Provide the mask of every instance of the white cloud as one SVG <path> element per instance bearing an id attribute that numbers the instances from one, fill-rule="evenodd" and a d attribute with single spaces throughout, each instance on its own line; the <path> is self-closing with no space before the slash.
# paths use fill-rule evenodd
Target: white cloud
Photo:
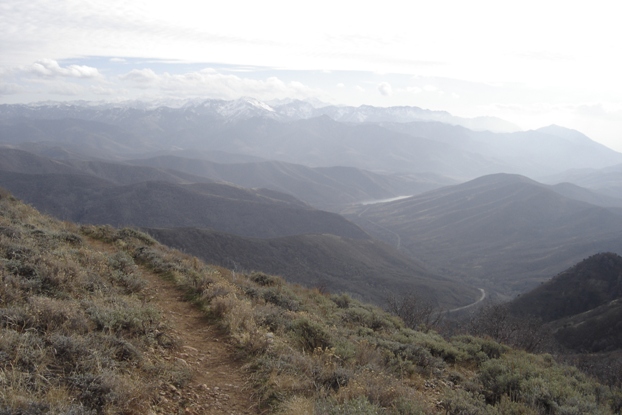
<path id="1" fill-rule="evenodd" d="M 144 69 L 136 69 L 132 70 L 126 74 L 118 76 L 120 80 L 129 81 L 135 84 L 139 84 L 141 88 L 149 87 L 148 85 L 159 81 L 160 77 L 152 70 L 148 68 Z"/>
<path id="2" fill-rule="evenodd" d="M 358 84 L 355 88 L 357 92 L 361 93 L 365 92 L 365 89 L 359 85 Z"/>
<path id="3" fill-rule="evenodd" d="M 387 82 L 383 82 L 379 84 L 377 88 L 381 95 L 385 96 L 389 96 L 392 95 L 392 89 L 391 85 Z"/>
<path id="4" fill-rule="evenodd" d="M 205 97 L 227 99 L 234 99 L 244 96 L 250 96 L 260 99 L 295 98 L 302 99 L 312 97 L 319 97 L 323 95 L 321 91 L 311 88 L 298 81 L 284 82 L 275 76 L 262 80 L 241 77 L 234 75 L 227 75 L 219 73 L 213 69 L 209 68 L 198 71 L 179 74 L 173 74 L 166 72 L 158 74 L 151 69 L 133 70 L 118 77 L 121 81 L 128 82 L 129 86 L 144 90 L 148 90 L 152 93 L 172 96 L 199 97 Z"/>
<path id="5" fill-rule="evenodd" d="M 9 95 L 16 94 L 22 92 L 23 88 L 16 84 L 12 83 L 0 83 L 0 95 Z"/>
<path id="6" fill-rule="evenodd" d="M 70 96 L 81 96 L 87 94 L 88 90 L 82 86 L 74 83 L 60 81 L 62 82 L 55 82 L 46 88 L 46 92 L 59 95 Z"/>
<path id="7" fill-rule="evenodd" d="M 432 85 L 427 85 L 423 87 L 423 90 L 427 92 L 434 92 L 438 90 L 438 88 L 436 86 Z"/>
<path id="8" fill-rule="evenodd" d="M 408 87 L 407 86 L 406 91 L 410 93 L 417 94 L 422 92 L 422 89 L 419 87 L 413 86 L 415 87 Z"/>
<path id="9" fill-rule="evenodd" d="M 109 61 L 115 63 L 125 63 L 126 61 L 125 59 L 121 58 L 113 57 L 112 59 L 111 57 Z"/>
<path id="10" fill-rule="evenodd" d="M 342 83 L 339 83 L 335 86 L 338 88 L 343 88 L 346 86 Z"/>
<path id="11" fill-rule="evenodd" d="M 97 68 L 81 65 L 71 65 L 64 67 L 60 66 L 57 61 L 49 59 L 43 59 L 32 64 L 28 71 L 32 74 L 43 77 L 50 78 L 57 77 L 80 78 L 100 78 L 101 76 Z"/>
<path id="12" fill-rule="evenodd" d="M 90 90 L 93 94 L 97 95 L 108 96 L 115 96 L 120 95 L 120 91 L 118 89 L 114 88 L 107 88 L 102 86 L 96 85 L 90 87 Z"/>

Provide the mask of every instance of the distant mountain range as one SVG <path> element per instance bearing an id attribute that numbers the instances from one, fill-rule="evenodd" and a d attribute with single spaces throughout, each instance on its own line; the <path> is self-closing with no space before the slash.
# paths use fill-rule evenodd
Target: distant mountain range
<path id="1" fill-rule="evenodd" d="M 358 107 L 329 105 L 321 103 L 314 103 L 298 100 L 290 100 L 286 102 L 269 104 L 252 98 L 242 98 L 237 100 L 230 101 L 214 99 L 200 100 L 190 100 L 183 102 L 161 102 L 153 104 L 135 101 L 114 104 L 60 103 L 25 105 L 0 105 L 0 117 L 12 118 L 25 116 L 29 118 L 48 119 L 69 118 L 95 120 L 113 124 L 123 123 L 134 118 L 141 113 L 162 113 L 175 110 L 210 119 L 222 119 L 230 121 L 236 121 L 255 117 L 268 118 L 280 121 L 292 121 L 327 116 L 337 121 L 353 123 L 372 122 L 393 122 L 436 121 L 454 125 L 459 125 L 475 130 L 505 132 L 520 131 L 519 127 L 502 119 L 491 117 L 464 118 L 454 116 L 445 111 L 434 111 L 412 106 L 386 107 L 378 107 L 363 105 Z"/>
<path id="2" fill-rule="evenodd" d="M 532 131 L 518 131 L 514 128 L 466 128 L 467 123 L 456 123 L 450 114 L 411 107 L 316 107 L 299 101 L 273 107 L 255 100 L 247 99 L 235 101 L 206 100 L 179 107 L 138 108 L 125 106 L 47 105 L 0 105 L 0 142 L 49 156 L 66 153 L 84 157 L 114 160 L 150 157 L 181 152 L 241 155 L 253 159 L 273 160 L 315 167 L 349 166 L 378 172 L 399 173 L 429 173 L 464 180 L 498 172 L 515 173 L 535 177 L 557 174 L 572 168 L 599 168 L 622 163 L 622 155 L 591 140 L 578 132 L 554 126 Z"/>
<path id="3" fill-rule="evenodd" d="M 544 185 L 522 176 L 498 174 L 483 177 L 458 185 L 447 187 L 395 202 L 359 207 L 350 211 L 346 216 L 377 237 L 381 238 L 422 261 L 427 266 L 443 275 L 456 275 L 472 283 L 510 295 L 523 292 L 589 255 L 604 251 L 622 253 L 622 215 L 619 210 L 606 208 L 571 198 L 558 192 L 558 187 Z"/>
<path id="4" fill-rule="evenodd" d="M 598 169 L 593 168 L 577 169 L 573 169 L 554 175 L 542 178 L 542 182 L 552 184 L 565 182 L 569 182 L 582 187 L 596 191 L 596 192 L 620 199 L 622 198 L 622 164 L 619 164 Z"/>

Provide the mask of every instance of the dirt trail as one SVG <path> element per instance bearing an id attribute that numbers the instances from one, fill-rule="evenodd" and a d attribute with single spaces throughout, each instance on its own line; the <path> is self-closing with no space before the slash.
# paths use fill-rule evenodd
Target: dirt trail
<path id="1" fill-rule="evenodd" d="M 182 388 L 177 388 L 167 383 L 160 387 L 158 401 L 152 409 L 152 414 L 221 414 L 236 415 L 257 413 L 250 399 L 250 391 L 245 381 L 245 375 L 240 363 L 235 361 L 232 348 L 217 328 L 207 322 L 203 312 L 191 304 L 184 301 L 183 296 L 173 284 L 145 270 L 143 276 L 149 283 L 147 294 L 153 304 L 160 308 L 165 324 L 172 329 L 172 334 L 179 343 L 179 347 L 164 359 L 189 367 L 193 375 L 191 381 Z"/>
<path id="2" fill-rule="evenodd" d="M 180 389 L 171 384 L 164 383 L 158 388 L 156 397 L 151 408 L 147 415 L 170 415 L 174 414 L 203 415 L 250 415 L 259 413 L 251 399 L 251 390 L 241 363 L 234 358 L 233 346 L 228 343 L 226 336 L 207 320 L 205 314 L 194 305 L 184 300 L 183 295 L 172 282 L 162 279 L 144 267 L 140 266 L 142 277 L 149 282 L 143 293 L 150 303 L 159 309 L 168 334 L 172 336 L 179 346 L 163 355 L 158 353 L 151 356 L 157 360 L 161 359 L 187 367 L 192 373 L 192 379 Z M 111 252 L 115 250 L 109 245 L 93 239 L 89 239 L 90 245 L 97 250 Z"/>

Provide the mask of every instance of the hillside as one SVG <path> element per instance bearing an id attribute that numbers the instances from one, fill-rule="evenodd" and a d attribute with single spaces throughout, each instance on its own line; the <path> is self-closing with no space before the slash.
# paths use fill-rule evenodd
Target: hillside
<path id="1" fill-rule="evenodd" d="M 264 188 L 289 194 L 319 209 L 338 211 L 343 207 L 354 203 L 420 193 L 454 183 L 454 180 L 431 174 L 380 174 L 349 167 L 312 168 L 295 164 L 271 161 L 236 163 L 219 163 L 195 157 L 210 157 L 210 155 L 194 154 L 184 157 L 171 155 L 117 162 L 64 157 L 57 159 L 10 147 L 0 147 L 0 171 L 29 174 L 83 174 L 106 180 L 120 185 L 151 181 L 164 181 L 179 184 L 215 182 L 222 182 L 248 188 Z M 226 155 L 219 153 L 217 157 L 227 159 Z"/>
<path id="2" fill-rule="evenodd" d="M 369 238 L 360 228 L 336 214 L 314 209 L 290 196 L 278 192 L 263 190 L 250 190 L 218 183 L 177 184 L 151 181 L 120 185 L 85 174 L 25 174 L 0 171 L 0 184 L 24 200 L 47 213 L 63 219 L 81 223 L 142 226 L 147 227 L 175 227 L 192 226 L 216 229 L 225 232 L 254 237 L 272 237 L 308 233 L 329 233 L 352 238 Z"/>
<path id="3" fill-rule="evenodd" d="M 429 174 L 401 174 L 380 174 L 351 167 L 319 167 L 313 168 L 285 162 L 269 161 L 246 163 L 216 163 L 205 160 L 173 156 L 162 156 L 154 158 L 131 160 L 127 163 L 182 172 L 215 180 L 231 183 L 247 188 L 266 188 L 290 194 L 303 201 L 319 209 L 337 211 L 344 206 L 365 201 L 390 198 L 405 195 L 413 195 L 454 183 L 451 179 Z"/>
<path id="4" fill-rule="evenodd" d="M 318 287 L 332 293 L 346 292 L 364 300 L 383 306 L 389 296 L 414 293 L 441 308 L 454 308 L 473 303 L 481 294 L 473 287 L 430 273 L 420 264 L 406 257 L 390 246 L 373 240 L 350 239 L 329 235 L 299 235 L 267 239 L 254 239 L 194 228 L 157 229 L 151 228 L 145 230 L 158 241 L 214 264 L 241 271 L 259 271 L 281 276 L 289 282 L 301 284 L 308 287 Z"/>
<path id="5" fill-rule="evenodd" d="M 268 413 L 313 415 L 358 413 L 394 415 L 417 414 L 473 415 L 566 413 L 615 414 L 622 410 L 622 390 L 604 387 L 570 366 L 558 365 L 550 355 L 539 356 L 517 351 L 488 340 L 465 335 L 446 340 L 436 333 L 411 330 L 395 317 L 343 295 L 329 295 L 284 283 L 281 279 L 261 273 L 241 274 L 209 265 L 156 243 L 147 235 L 131 229 L 117 229 L 107 226 L 79 226 L 54 220 L 2 193 L 0 197 L 0 271 L 3 282 L 0 286 L 0 412 L 5 413 L 144 413 L 235 414 Z M 195 307 L 180 304 L 184 294 Z"/>
<path id="6" fill-rule="evenodd" d="M 517 315 L 530 315 L 540 319 L 551 327 L 557 339 L 564 345 L 574 350 L 596 352 L 622 349 L 622 257 L 612 253 L 601 253 L 592 256 L 571 267 L 540 286 L 509 303 L 510 310 Z"/>
<path id="7" fill-rule="evenodd" d="M 559 195 L 555 189 L 521 176 L 500 174 L 482 177 L 466 183 L 437 190 L 403 200 L 382 204 L 360 207 L 346 215 L 374 235 L 394 245 L 399 242 L 401 249 L 421 261 L 433 270 L 442 270 L 444 275 L 459 275 L 470 283 L 512 295 L 523 292 L 584 258 L 597 252 L 608 251 L 622 253 L 622 216 L 617 212 Z"/>
<path id="8" fill-rule="evenodd" d="M 15 173 L 44 175 L 51 174 L 62 175 L 60 174 L 87 175 L 99 179 L 106 180 L 118 185 L 136 183 L 147 181 L 165 181 L 178 184 L 213 181 L 206 178 L 176 171 L 172 171 L 143 166 L 134 166 L 123 163 L 106 162 L 95 160 L 66 159 L 58 160 L 51 157 L 45 157 L 23 150 L 7 147 L 0 147 L 0 171 Z"/>
<path id="9" fill-rule="evenodd" d="M 242 367 L 226 344 L 227 339 L 216 327 L 205 324 L 205 315 L 181 299 L 177 289 L 117 247 L 97 240 L 99 230 L 52 219 L 19 202 L 2 190 L 0 200 L 0 414 L 67 414 L 176 413 L 187 408 L 196 413 L 215 414 L 224 411 L 248 414 L 252 403 L 242 390 L 245 385 Z M 134 235 L 150 246 L 156 243 L 145 236 L 127 229 L 121 232 L 127 237 Z M 203 264 L 197 271 L 210 272 Z"/>
<path id="10" fill-rule="evenodd" d="M 569 182 L 582 187 L 587 188 L 599 193 L 620 199 L 622 198 L 622 164 L 619 164 L 611 166 L 605 167 L 599 169 L 595 168 L 591 168 L 580 169 L 576 168 L 543 178 L 542 182 L 552 184 L 564 182 Z"/>

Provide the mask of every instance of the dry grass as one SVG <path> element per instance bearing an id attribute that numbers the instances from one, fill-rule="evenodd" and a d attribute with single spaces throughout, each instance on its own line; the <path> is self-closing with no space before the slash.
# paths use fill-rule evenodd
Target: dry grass
<path id="1" fill-rule="evenodd" d="M 4 194 L 0 199 L 0 413 L 103 414 L 124 414 L 145 413 L 150 405 L 155 386 L 163 379 L 181 378 L 172 367 L 158 367 L 147 357 L 163 347 L 158 341 L 157 331 L 162 329 L 158 313 L 142 294 L 145 284 L 132 257 L 121 251 L 111 254 L 93 250 L 85 241 L 85 236 L 77 226 L 48 217 Z"/>
<path id="2" fill-rule="evenodd" d="M 264 413 L 299 414 L 380 414 L 384 415 L 449 414 L 553 414 L 574 413 L 613 414 L 619 391 L 605 388 L 575 370 L 557 364 L 549 357 L 513 351 L 490 340 L 461 336 L 449 340 L 431 331 L 423 332 L 407 328 L 402 321 L 375 307 L 351 299 L 287 284 L 282 279 L 262 274 L 238 274 L 226 269 L 207 265 L 197 259 L 155 243 L 150 237 L 134 230 L 97 226 L 77 227 L 55 221 L 5 196 L 0 199 L 1 306 L 0 311 L 0 413 L 145 413 L 156 382 L 183 383 L 188 374 L 147 358 L 153 351 L 170 345 L 162 343 L 159 314 L 150 308 L 139 273 L 142 266 L 176 283 L 189 300 L 196 302 L 229 336 L 252 379 L 254 399 Z M 94 237 L 117 252 L 111 255 L 89 249 L 83 240 Z"/>

